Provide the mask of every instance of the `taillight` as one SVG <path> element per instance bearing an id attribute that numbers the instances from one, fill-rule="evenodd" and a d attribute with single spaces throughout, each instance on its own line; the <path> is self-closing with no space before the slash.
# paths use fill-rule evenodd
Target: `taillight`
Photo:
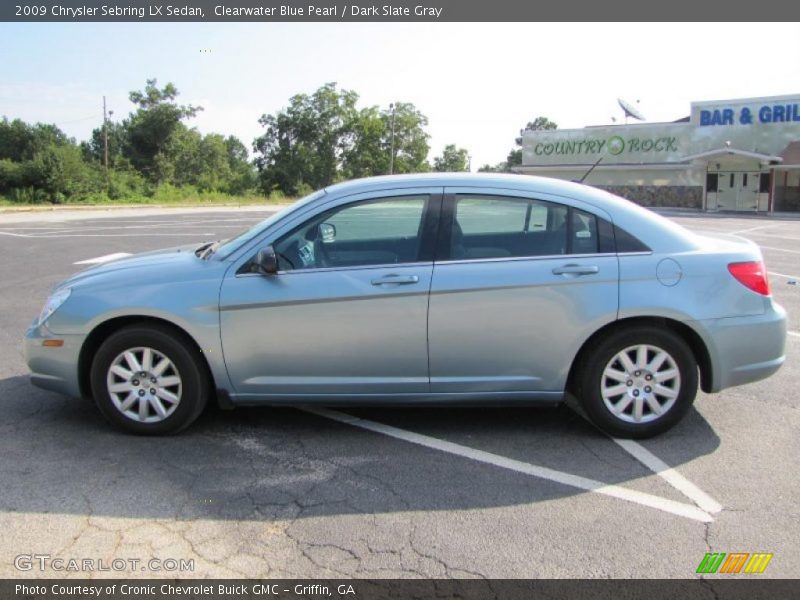
<path id="1" fill-rule="evenodd" d="M 770 295 L 770 288 L 766 270 L 763 262 L 759 261 L 752 261 L 750 262 L 745 262 L 729 263 L 728 269 L 735 279 L 748 288 L 755 292 L 766 296 Z"/>

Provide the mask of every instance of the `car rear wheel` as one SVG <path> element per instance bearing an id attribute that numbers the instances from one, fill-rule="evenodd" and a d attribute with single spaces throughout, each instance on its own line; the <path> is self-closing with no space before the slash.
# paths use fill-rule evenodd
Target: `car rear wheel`
<path id="1" fill-rule="evenodd" d="M 113 424 L 127 431 L 139 434 L 165 434 L 177 432 L 191 424 L 200 414 L 207 402 L 210 392 L 205 369 L 195 350 L 176 333 L 162 326 L 133 326 L 114 332 L 98 349 L 91 366 L 91 384 L 94 399 L 104 416 Z"/>
<path id="2" fill-rule="evenodd" d="M 602 340 L 583 361 L 578 374 L 578 397 L 583 409 L 596 425 L 613 436 L 631 438 L 646 438 L 667 431 L 682 418 L 691 406 L 696 396 L 698 384 L 698 367 L 692 351 L 683 339 L 671 331 L 654 327 L 644 327 L 614 332 Z"/>

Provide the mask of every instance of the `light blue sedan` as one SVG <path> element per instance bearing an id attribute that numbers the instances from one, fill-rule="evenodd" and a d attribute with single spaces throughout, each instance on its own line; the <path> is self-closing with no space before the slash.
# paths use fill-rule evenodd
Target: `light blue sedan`
<path id="1" fill-rule="evenodd" d="M 241 405 L 318 404 L 346 406 L 388 404 L 554 404 L 573 396 L 595 424 L 616 437 L 648 437 L 669 429 L 687 413 L 699 387 L 710 393 L 770 376 L 784 363 L 786 312 L 772 300 L 761 253 L 754 243 L 730 236 L 696 234 L 628 201 L 581 184 L 524 176 L 438 174 L 371 178 L 335 185 L 314 193 L 231 240 L 132 256 L 80 272 L 57 286 L 26 335 L 25 350 L 34 385 L 75 396 L 92 397 L 109 422 L 133 433 L 156 434 L 174 433 L 192 423 L 210 400 L 228 408 Z"/>

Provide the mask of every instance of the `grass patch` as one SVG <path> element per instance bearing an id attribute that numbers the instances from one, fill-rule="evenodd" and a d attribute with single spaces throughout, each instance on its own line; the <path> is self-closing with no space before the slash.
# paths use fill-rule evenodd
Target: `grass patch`
<path id="1" fill-rule="evenodd" d="M 297 199 L 274 193 L 268 196 L 258 194 L 234 195 L 218 192 L 200 192 L 164 186 L 151 195 L 128 195 L 118 198 L 111 198 L 104 194 L 95 194 L 79 199 L 66 199 L 60 202 L 41 201 L 37 202 L 22 202 L 0 195 L 0 207 L 18 207 L 22 208 L 64 206 L 91 206 L 156 205 L 180 207 L 227 205 L 239 206 L 260 205 L 291 204 Z"/>

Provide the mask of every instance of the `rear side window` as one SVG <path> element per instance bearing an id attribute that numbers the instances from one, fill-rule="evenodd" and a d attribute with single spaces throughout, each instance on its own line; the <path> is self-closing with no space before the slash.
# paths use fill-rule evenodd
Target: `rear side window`
<path id="1" fill-rule="evenodd" d="M 568 210 L 566 206 L 532 199 L 465 195 L 457 195 L 452 226 L 450 257 L 455 260 L 559 255 L 567 253 L 568 231 Z"/>
<path id="2" fill-rule="evenodd" d="M 614 225 L 614 235 L 616 243 L 617 253 L 642 252 L 650 252 L 651 249 L 637 238 L 626 231 Z"/>

